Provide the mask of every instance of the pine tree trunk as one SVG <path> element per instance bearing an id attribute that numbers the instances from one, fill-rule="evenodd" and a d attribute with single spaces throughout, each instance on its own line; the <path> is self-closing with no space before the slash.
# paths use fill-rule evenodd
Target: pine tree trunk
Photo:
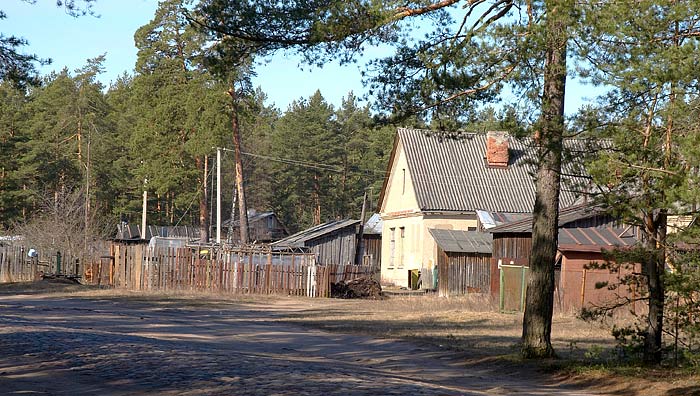
<path id="1" fill-rule="evenodd" d="M 649 309 L 646 326 L 643 349 L 643 360 L 645 364 L 654 365 L 662 362 L 662 344 L 665 291 L 663 275 L 665 271 L 665 257 L 663 246 L 665 239 L 667 218 L 666 211 L 662 210 L 655 221 L 653 213 L 645 213 L 645 222 L 648 235 L 654 236 L 646 240 L 646 247 L 649 254 L 643 265 L 643 274 L 646 279 L 646 285 L 648 289 Z"/>
<path id="2" fill-rule="evenodd" d="M 246 244 L 250 242 L 249 237 L 247 209 L 245 196 L 241 152 L 241 145 L 240 128 L 237 115 L 238 109 L 238 98 L 234 86 L 228 92 L 232 100 L 232 125 L 234 152 L 235 156 L 236 184 L 236 188 L 238 193 L 239 209 L 240 235 L 240 244 Z"/>
<path id="3" fill-rule="evenodd" d="M 546 53 L 541 118 L 539 122 L 538 153 L 538 167 L 536 175 L 536 196 L 533 214 L 532 249 L 529 260 L 529 275 L 527 284 L 526 303 L 523 321 L 522 344 L 522 355 L 527 358 L 543 358 L 555 356 L 551 341 L 551 330 L 553 309 L 554 279 L 554 268 L 557 249 L 561 159 L 564 128 L 564 104 L 566 73 L 566 44 L 568 39 L 566 29 L 566 1 L 547 1 L 547 12 L 545 49 Z"/>

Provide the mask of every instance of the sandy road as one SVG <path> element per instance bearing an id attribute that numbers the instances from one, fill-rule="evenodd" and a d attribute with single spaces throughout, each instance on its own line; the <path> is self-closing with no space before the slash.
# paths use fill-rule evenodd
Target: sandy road
<path id="1" fill-rule="evenodd" d="M 94 296 L 38 295 L 0 296 L 0 394 L 75 395 L 139 395 L 143 394 L 184 395 L 540 395 L 561 395 L 572 396 L 594 394 L 543 383 L 543 379 L 495 369 L 478 369 L 463 366 L 451 353 L 405 342 L 318 331 L 287 324 L 278 320 L 295 307 L 238 302 L 182 306 L 165 302 Z"/>

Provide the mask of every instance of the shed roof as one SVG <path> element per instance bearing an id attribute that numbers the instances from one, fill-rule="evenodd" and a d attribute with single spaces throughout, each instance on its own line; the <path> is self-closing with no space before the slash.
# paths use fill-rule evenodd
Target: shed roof
<path id="1" fill-rule="evenodd" d="M 353 227 L 360 223 L 360 220 L 354 220 L 350 219 L 346 220 L 333 221 L 318 225 L 302 231 L 275 242 L 270 245 L 274 248 L 298 248 L 305 247 L 307 243 L 315 239 L 331 234 L 336 231 L 348 227 Z"/>
<path id="2" fill-rule="evenodd" d="M 364 225 L 363 232 L 365 234 L 377 235 L 381 235 L 382 231 L 383 223 L 380 214 L 376 213 L 370 217 Z"/>
<path id="3" fill-rule="evenodd" d="M 618 226 L 606 221 L 601 225 L 586 227 L 576 227 L 577 221 L 592 218 L 596 216 L 605 216 L 605 211 L 597 206 L 582 204 L 561 210 L 560 214 L 558 236 L 558 249 L 562 251 L 585 251 L 596 252 L 614 247 L 630 247 L 638 242 L 634 227 Z M 511 233 L 522 234 L 530 234 L 532 230 L 532 214 L 524 219 L 510 223 L 504 224 L 488 230 L 491 234 L 507 234 Z"/>
<path id="4" fill-rule="evenodd" d="M 117 232 L 114 239 L 116 240 L 131 241 L 137 241 L 143 239 L 150 240 L 153 236 L 162 237 L 171 237 L 193 239 L 199 238 L 200 234 L 199 228 L 190 226 L 160 226 L 150 225 L 146 227 L 145 238 L 141 238 L 141 229 L 140 225 L 134 225 L 123 223 L 117 225 Z"/>
<path id="5" fill-rule="evenodd" d="M 585 204 L 581 204 L 562 209 L 559 214 L 559 226 L 562 227 L 569 223 L 598 215 L 604 214 L 604 211 L 598 207 Z M 528 233 L 532 232 L 532 213 L 519 220 L 503 224 L 487 230 L 492 233 Z"/>
<path id="6" fill-rule="evenodd" d="M 265 212 L 261 212 L 249 211 L 248 216 L 248 220 L 249 224 L 253 222 L 262 220 L 268 217 L 272 216 L 276 217 L 275 213 L 271 211 Z M 222 226 L 231 226 L 231 219 L 228 219 L 222 222 Z M 233 220 L 233 225 L 235 226 L 240 224 L 240 219 Z"/>
<path id="7" fill-rule="evenodd" d="M 429 229 L 430 233 L 440 248 L 446 252 L 475 253 L 488 254 L 492 254 L 492 247 L 493 235 L 489 233 L 474 231 L 435 229 Z"/>
<path id="8" fill-rule="evenodd" d="M 562 251 L 599 251 L 613 247 L 623 248 L 632 246 L 638 242 L 634 232 L 630 227 L 625 228 L 615 227 L 589 227 L 585 228 L 560 228 L 558 234 L 558 249 Z"/>
<path id="9" fill-rule="evenodd" d="M 401 144 L 405 152 L 419 207 L 423 211 L 467 211 L 484 210 L 496 212 L 530 213 L 534 205 L 535 186 L 533 181 L 535 150 L 531 139 L 519 139 L 509 136 L 509 160 L 507 168 L 489 167 L 486 161 L 486 135 L 470 133 L 452 134 L 448 137 L 437 132 L 417 129 L 399 128 L 392 156 L 396 153 L 398 144 Z M 580 178 L 568 177 L 561 187 L 560 203 L 563 208 L 575 203 L 576 196 L 573 189 L 566 186 L 583 182 Z M 584 151 L 584 141 L 567 140 L 565 144 L 571 149 Z M 572 175 L 577 174 L 579 167 L 568 160 L 565 173 Z M 385 197 L 386 179 L 380 201 Z"/>

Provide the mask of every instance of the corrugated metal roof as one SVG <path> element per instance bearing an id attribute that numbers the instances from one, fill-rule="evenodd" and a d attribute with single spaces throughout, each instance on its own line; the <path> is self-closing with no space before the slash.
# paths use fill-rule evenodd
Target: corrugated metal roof
<path id="1" fill-rule="evenodd" d="M 438 245 L 443 251 L 448 252 L 475 253 L 492 254 L 492 247 L 493 235 L 489 233 L 474 231 L 435 229 L 429 229 L 430 233 Z"/>
<path id="2" fill-rule="evenodd" d="M 172 237 L 194 239 L 198 239 L 200 235 L 199 228 L 191 226 L 158 226 L 150 225 L 146 228 L 145 239 L 148 240 L 155 236 L 162 237 Z M 114 240 L 135 241 L 142 239 L 141 235 L 140 225 L 123 224 L 117 224 L 117 232 Z"/>
<path id="3" fill-rule="evenodd" d="M 253 222 L 261 220 L 266 218 L 270 216 L 276 216 L 274 212 L 270 211 L 268 212 L 256 212 L 248 214 L 248 220 L 249 224 Z M 222 226 L 227 227 L 231 225 L 231 219 L 228 219 L 222 222 Z M 240 224 L 240 219 L 234 220 L 232 226 L 236 226 Z"/>
<path id="4" fill-rule="evenodd" d="M 599 207 L 582 204 L 565 209 L 560 212 L 558 239 L 558 249 L 564 251 L 585 251 L 596 252 L 614 247 L 630 247 L 638 242 L 634 227 L 620 227 L 609 221 L 604 210 Z M 532 232 L 532 214 L 521 220 L 495 227 L 488 230 L 491 234 L 508 233 L 521 233 L 528 234 Z M 602 224 L 588 227 L 577 227 L 578 222 L 585 219 L 603 219 Z"/>
<path id="5" fill-rule="evenodd" d="M 604 214 L 603 210 L 597 207 L 584 204 L 573 206 L 561 210 L 559 216 L 559 227 L 563 227 L 567 224 L 575 221 L 587 218 Z M 530 233 L 532 230 L 532 213 L 522 219 L 508 223 L 506 223 L 490 229 L 488 231 L 492 233 Z"/>
<path id="6" fill-rule="evenodd" d="M 377 235 L 381 235 L 382 231 L 383 223 L 380 214 L 376 213 L 370 217 L 364 225 L 363 229 L 363 233 L 366 234 Z"/>
<path id="7" fill-rule="evenodd" d="M 559 228 L 559 242 L 558 249 L 564 251 L 600 251 L 604 249 L 609 249 L 613 247 L 628 247 L 637 244 L 638 240 L 630 227 L 626 228 L 612 227 L 590 227 L 586 228 Z"/>
<path id="8" fill-rule="evenodd" d="M 485 210 L 495 212 L 530 213 L 534 207 L 535 187 L 533 179 L 535 149 L 531 143 L 532 139 L 518 139 L 509 136 L 509 162 L 506 168 L 489 167 L 486 162 L 486 134 L 463 134 L 456 138 L 445 138 L 432 131 L 398 128 L 398 137 L 407 157 L 409 169 L 420 209 L 424 211 L 464 211 Z M 572 206 L 576 198 L 574 192 L 563 184 L 560 199 L 561 207 Z M 572 170 L 564 173 L 572 174 L 573 166 L 566 166 Z M 568 142 L 567 145 L 576 145 L 576 142 Z"/>
<path id="9" fill-rule="evenodd" d="M 305 247 L 307 242 L 326 235 L 340 229 L 356 225 L 360 223 L 360 220 L 341 220 L 339 221 L 334 221 L 318 225 L 302 231 L 275 242 L 270 245 L 274 248 L 298 248 Z"/>

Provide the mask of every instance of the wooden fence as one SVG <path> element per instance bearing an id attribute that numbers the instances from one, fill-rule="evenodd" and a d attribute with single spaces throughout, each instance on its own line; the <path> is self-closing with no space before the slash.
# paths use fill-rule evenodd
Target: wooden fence
<path id="1" fill-rule="evenodd" d="M 371 268 L 366 266 L 344 265 L 316 265 L 313 254 L 303 253 L 282 253 L 260 250 L 236 250 L 211 252 L 206 248 L 150 248 L 145 245 L 127 245 L 113 244 L 108 254 L 89 265 L 85 272 L 85 281 L 91 284 L 134 290 L 183 291 L 204 291 L 216 293 L 281 294 L 315 297 L 328 297 L 330 293 L 330 283 L 371 275 Z"/>
<path id="2" fill-rule="evenodd" d="M 62 250 L 37 248 L 35 257 L 29 257 L 28 254 L 31 248 L 15 242 L 0 244 L 0 283 L 31 281 L 39 279 L 44 274 L 60 275 L 74 277 L 81 277 L 85 268 L 85 263 L 99 259 L 99 251 L 108 251 L 108 245 L 105 241 L 93 243 L 87 253 Z"/>
<path id="3" fill-rule="evenodd" d="M 31 281 L 36 279 L 38 272 L 38 258 L 28 258 L 27 251 L 24 247 L 18 246 L 6 245 L 0 247 L 0 283 L 16 282 Z"/>

